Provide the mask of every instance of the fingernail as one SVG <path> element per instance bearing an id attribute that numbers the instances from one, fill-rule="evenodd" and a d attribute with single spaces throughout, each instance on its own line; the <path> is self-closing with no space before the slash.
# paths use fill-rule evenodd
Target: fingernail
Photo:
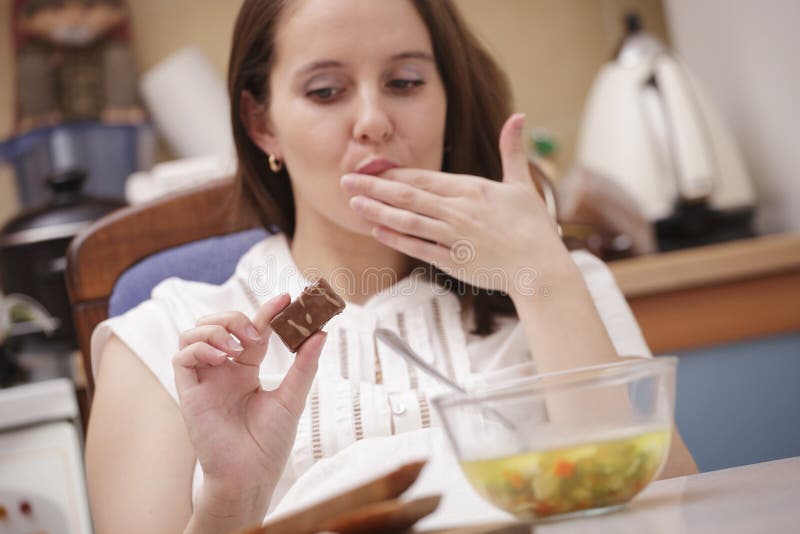
<path id="1" fill-rule="evenodd" d="M 320 343 L 319 348 L 317 352 L 317 357 L 319 357 L 320 356 L 323 349 L 328 336 L 327 332 L 323 331 L 319 332 L 322 334 L 322 339 Z"/>
<path id="2" fill-rule="evenodd" d="M 366 202 L 365 198 L 361 196 L 356 196 L 352 198 L 351 197 L 350 204 L 351 206 L 356 209 L 362 208 L 365 206 Z"/>
<path id="3" fill-rule="evenodd" d="M 246 328 L 246 333 L 249 338 L 253 341 L 259 341 L 260 339 L 260 335 L 256 328 L 251 325 Z"/>
<path id="4" fill-rule="evenodd" d="M 526 115 L 523 113 L 519 113 L 517 114 L 516 115 L 516 129 L 520 131 L 523 127 L 525 122 Z"/>
<path id="5" fill-rule="evenodd" d="M 342 176 L 340 183 L 346 189 L 352 189 L 355 185 L 357 180 L 355 176 L 347 174 L 347 175 Z"/>
<path id="6" fill-rule="evenodd" d="M 228 338 L 226 342 L 226 347 L 231 351 L 236 352 L 240 352 L 244 350 L 243 347 L 232 338 Z"/>

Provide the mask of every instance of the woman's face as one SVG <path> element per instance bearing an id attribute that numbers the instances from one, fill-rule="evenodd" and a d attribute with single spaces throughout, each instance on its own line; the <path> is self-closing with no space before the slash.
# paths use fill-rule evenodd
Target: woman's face
<path id="1" fill-rule="evenodd" d="M 351 231 L 367 235 L 371 226 L 349 208 L 349 198 L 339 186 L 341 175 L 357 171 L 376 173 L 386 166 L 374 160 L 382 158 L 399 166 L 439 170 L 442 164 L 446 110 L 445 91 L 436 66 L 428 29 L 409 0 L 298 0 L 287 7 L 276 35 L 275 61 L 270 76 L 269 132 L 261 146 L 283 160 L 290 174 L 299 216 L 310 208 L 321 216 Z"/>

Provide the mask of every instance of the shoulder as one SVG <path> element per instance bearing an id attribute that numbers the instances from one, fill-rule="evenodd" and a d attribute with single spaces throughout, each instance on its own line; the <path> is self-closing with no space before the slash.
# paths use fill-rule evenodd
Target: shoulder
<path id="1" fill-rule="evenodd" d="M 91 350 L 92 373 L 98 375 L 113 337 L 118 338 L 158 379 L 173 398 L 177 400 L 171 357 L 179 350 L 179 333 L 194 327 L 200 317 L 225 309 L 220 303 L 234 299 L 225 297 L 232 291 L 225 285 L 217 286 L 172 278 L 162 282 L 153 290 L 151 298 L 124 313 L 101 322 L 94 330 L 91 339 Z"/>
<path id="2" fill-rule="evenodd" d="M 199 318 L 226 310 L 239 310 L 249 315 L 253 314 L 263 296 L 254 296 L 249 288 L 252 283 L 246 275 L 251 269 L 246 265 L 254 264 L 275 246 L 276 241 L 283 238 L 273 235 L 255 244 L 240 259 L 233 274 L 221 285 L 170 277 L 157 284 L 152 291 L 149 298 L 122 314 L 101 322 L 94 330 L 91 341 L 92 372 L 97 375 L 101 359 L 107 343 L 114 335 L 158 377 L 172 395 L 176 396 L 172 382 L 171 357 L 178 350 L 180 333 L 195 326 Z"/>

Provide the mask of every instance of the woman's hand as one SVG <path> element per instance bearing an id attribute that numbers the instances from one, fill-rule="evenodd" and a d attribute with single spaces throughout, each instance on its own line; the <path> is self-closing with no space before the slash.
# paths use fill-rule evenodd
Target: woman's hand
<path id="1" fill-rule="evenodd" d="M 212 315 L 199 319 L 196 327 L 181 333 L 179 352 L 172 358 L 181 412 L 204 474 L 201 508 L 210 516 L 240 516 L 244 525 L 261 521 L 267 509 L 272 492 L 282 472 L 295 440 L 297 425 L 317 369 L 319 355 L 325 340 L 325 333 L 316 333 L 304 343 L 279 388 L 272 391 L 262 390 L 259 379 L 259 367 L 265 355 L 271 330 L 269 321 L 290 302 L 289 295 L 283 294 L 263 304 L 252 321 L 243 313 L 232 311 Z"/>
<path id="2" fill-rule="evenodd" d="M 382 173 L 379 177 L 355 174 L 342 177 L 342 186 L 351 196 L 351 207 L 359 214 L 374 224 L 373 235 L 379 241 L 399 251 L 432 264 L 446 273 L 474 286 L 511 293 L 536 279 L 541 262 L 548 261 L 548 256 L 565 251 L 558 235 L 556 226 L 533 182 L 521 138 L 524 116 L 516 113 L 507 120 L 501 132 L 499 143 L 504 177 L 502 182 L 469 175 L 457 175 L 421 169 L 393 169 Z"/>

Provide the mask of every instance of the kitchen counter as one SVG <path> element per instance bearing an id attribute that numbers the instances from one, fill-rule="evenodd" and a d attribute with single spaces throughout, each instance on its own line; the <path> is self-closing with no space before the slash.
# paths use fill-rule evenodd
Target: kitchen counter
<path id="1" fill-rule="evenodd" d="M 777 234 L 731 242 L 610 262 L 609 266 L 632 309 L 653 352 L 663 353 L 796 331 L 800 331 L 800 234 Z"/>
<path id="2" fill-rule="evenodd" d="M 483 516 L 484 520 L 462 520 L 462 526 L 435 530 L 420 530 L 419 533 L 442 534 L 534 534 L 742 534 L 787 533 L 800 531 L 800 482 L 800 456 L 657 481 L 652 483 L 620 511 L 592 517 L 564 519 L 541 523 L 534 526 L 498 519 L 497 509 L 481 510 L 482 503 L 473 504 L 471 509 L 479 509 L 477 517 Z M 464 510 L 463 515 L 470 516 L 470 512 Z"/>
<path id="3" fill-rule="evenodd" d="M 797 532 L 800 525 L 800 482 L 800 457 L 786 459 L 659 481 L 652 484 L 623 511 L 603 516 L 540 525 L 535 528 L 536 534 L 627 533 L 669 534 L 720 533 L 728 534 L 773 532 L 778 533 Z"/>

